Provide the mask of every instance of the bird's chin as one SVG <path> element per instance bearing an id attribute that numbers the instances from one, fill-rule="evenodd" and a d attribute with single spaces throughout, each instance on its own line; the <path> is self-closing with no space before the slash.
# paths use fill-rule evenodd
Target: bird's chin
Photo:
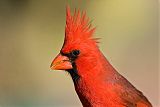
<path id="1" fill-rule="evenodd" d="M 80 76 L 78 73 L 79 72 L 75 69 L 70 69 L 66 70 L 71 76 L 74 82 L 77 82 L 79 80 Z"/>

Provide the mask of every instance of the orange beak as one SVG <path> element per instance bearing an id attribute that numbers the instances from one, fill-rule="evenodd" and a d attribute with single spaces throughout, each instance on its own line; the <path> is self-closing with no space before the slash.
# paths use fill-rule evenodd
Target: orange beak
<path id="1" fill-rule="evenodd" d="M 68 57 L 64 56 L 63 56 L 60 54 L 57 55 L 57 56 L 52 62 L 50 66 L 51 69 L 54 70 L 63 70 L 72 69 L 73 68 L 71 62 L 70 62 Z"/>

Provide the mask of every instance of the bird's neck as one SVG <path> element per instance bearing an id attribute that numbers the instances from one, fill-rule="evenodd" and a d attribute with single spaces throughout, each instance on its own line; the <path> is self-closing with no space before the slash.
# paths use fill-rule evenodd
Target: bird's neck
<path id="1" fill-rule="evenodd" d="M 76 91 L 84 107 L 88 107 L 98 104 L 96 103 L 100 103 L 105 104 L 107 102 L 103 103 L 102 103 L 103 99 L 106 99 L 103 92 L 106 92 L 103 90 L 106 90 L 106 87 L 103 87 L 105 83 L 106 76 L 107 74 L 110 78 L 114 73 L 115 71 L 114 69 L 109 63 L 100 51 L 95 55 L 97 56 L 93 57 L 89 57 L 91 58 L 86 57 L 82 58 L 79 61 L 81 65 L 80 66 L 78 62 L 77 67 L 78 73 L 80 76 L 80 78 L 76 81 L 74 81 Z"/>
<path id="2" fill-rule="evenodd" d="M 85 79 L 88 83 L 89 79 L 91 81 L 102 81 L 108 77 L 112 77 L 112 75 L 116 74 L 116 71 L 105 57 L 101 52 L 98 48 L 94 53 L 89 56 L 85 56 L 78 59 L 76 63 L 76 68 L 77 74 L 81 77 L 79 78 L 85 81 Z"/>

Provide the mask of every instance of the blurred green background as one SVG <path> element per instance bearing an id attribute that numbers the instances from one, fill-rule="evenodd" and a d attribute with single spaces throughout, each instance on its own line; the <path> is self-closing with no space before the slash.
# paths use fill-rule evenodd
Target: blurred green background
<path id="1" fill-rule="evenodd" d="M 93 21 L 93 23 L 97 28 L 95 36 L 101 38 L 100 48 L 111 63 L 116 69 L 140 90 L 145 94 L 155 107 L 158 107 L 159 96 L 158 87 L 159 83 L 158 78 L 158 15 L 158 0 L 98 0 L 100 1 L 94 0 L 0 0 L 0 107 L 73 107 L 81 107 L 81 104 L 74 90 L 74 87 L 71 79 L 69 75 L 63 71 L 51 71 L 49 67 L 52 60 L 59 52 L 63 43 L 64 36 L 65 16 L 65 8 L 67 3 L 71 6 L 72 12 L 75 8 L 79 8 L 82 10 L 86 10 L 88 15 Z"/>

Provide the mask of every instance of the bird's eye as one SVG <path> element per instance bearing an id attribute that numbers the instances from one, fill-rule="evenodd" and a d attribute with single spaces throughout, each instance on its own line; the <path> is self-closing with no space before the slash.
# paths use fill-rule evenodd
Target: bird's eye
<path id="1" fill-rule="evenodd" d="M 71 53 L 73 57 L 77 57 L 80 53 L 80 51 L 78 50 L 73 50 Z"/>

